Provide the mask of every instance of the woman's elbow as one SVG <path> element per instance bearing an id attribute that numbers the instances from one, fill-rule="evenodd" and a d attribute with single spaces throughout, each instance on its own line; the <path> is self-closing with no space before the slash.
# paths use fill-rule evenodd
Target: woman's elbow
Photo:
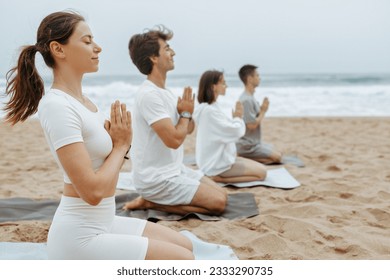
<path id="1" fill-rule="evenodd" d="M 86 194 L 81 196 L 82 199 L 87 203 L 92 206 L 95 206 L 99 204 L 102 200 L 104 198 L 103 193 L 104 192 L 98 191 L 91 191 Z"/>
<path id="2" fill-rule="evenodd" d="M 84 201 L 88 203 L 88 204 L 92 206 L 96 206 L 100 203 L 103 198 L 104 197 L 100 197 L 96 196 L 97 197 L 92 197 L 84 198 Z"/>
<path id="3" fill-rule="evenodd" d="M 102 198 L 96 198 L 92 199 L 89 201 L 87 203 L 92 206 L 96 206 L 101 202 Z"/>

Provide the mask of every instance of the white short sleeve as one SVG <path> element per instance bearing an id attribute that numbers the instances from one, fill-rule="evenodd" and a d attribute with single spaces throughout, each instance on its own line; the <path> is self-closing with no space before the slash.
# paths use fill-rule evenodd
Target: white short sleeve
<path id="1" fill-rule="evenodd" d="M 140 108 L 139 109 L 146 122 L 147 122 L 149 126 L 158 121 L 162 119 L 169 118 L 170 118 L 170 115 L 167 107 L 164 102 L 164 101 L 158 94 L 151 92 L 145 92 L 142 97 L 139 103 Z"/>
<path id="2" fill-rule="evenodd" d="M 76 110 L 67 104 L 55 101 L 50 103 L 50 106 L 46 106 L 42 108 L 39 112 L 39 117 L 43 128 L 47 133 L 47 135 L 55 150 L 69 144 L 79 142 L 83 142 L 81 123 L 81 119 L 79 115 Z"/>

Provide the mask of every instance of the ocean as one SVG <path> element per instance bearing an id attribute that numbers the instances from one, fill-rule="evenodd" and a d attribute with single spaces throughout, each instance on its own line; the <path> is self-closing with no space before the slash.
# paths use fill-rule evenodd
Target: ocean
<path id="1" fill-rule="evenodd" d="M 276 117 L 349 116 L 367 117 L 372 116 L 390 116 L 390 73 L 378 74 L 333 74 L 261 74 L 261 84 L 256 90 L 255 97 L 260 103 L 264 97 L 268 97 L 270 104 L 267 116 Z M 90 74 L 85 76 L 83 84 L 83 90 L 97 105 L 103 112 L 109 115 L 110 104 L 117 99 L 132 107 L 136 90 L 145 78 L 141 76 L 122 75 L 112 76 L 103 76 L 96 74 Z M 225 74 L 225 79 L 228 86 L 225 96 L 221 96 L 218 100 L 226 110 L 226 113 L 230 112 L 243 90 L 243 86 L 237 75 Z M 179 97 L 185 86 L 191 86 L 196 94 L 199 79 L 199 75 L 176 75 L 172 73 L 168 73 L 166 86 Z M 0 102 L 4 104 L 5 79 L 0 79 L 0 91 L 2 95 Z M 46 89 L 50 86 L 50 78 L 45 78 Z M 4 116 L 5 112 L 1 111 L 0 116 Z"/>

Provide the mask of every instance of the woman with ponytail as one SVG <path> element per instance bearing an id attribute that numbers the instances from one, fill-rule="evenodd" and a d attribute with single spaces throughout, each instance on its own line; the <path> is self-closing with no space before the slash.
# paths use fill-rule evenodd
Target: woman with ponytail
<path id="1" fill-rule="evenodd" d="M 53 259 L 193 259 L 191 241 L 177 232 L 166 227 L 138 219 L 115 216 L 115 191 L 121 166 L 130 149 L 132 137 L 131 116 L 125 105 L 117 101 L 112 104 L 110 120 L 106 120 L 97 107 L 82 91 L 83 74 L 97 71 L 101 49 L 95 42 L 91 31 L 81 15 L 71 12 L 56 12 L 45 17 L 39 27 L 37 34 L 37 44 L 26 47 L 22 50 L 16 67 L 7 72 L 6 94 L 10 97 L 5 107 L 6 114 L 5 120 L 13 125 L 24 121 L 30 116 L 37 112 L 44 133 L 53 155 L 64 175 L 64 185 L 63 194 L 49 231 L 47 244 L 48 258 Z M 38 52 L 42 55 L 46 65 L 53 69 L 53 81 L 51 87 L 45 94 L 43 82 L 35 66 L 35 57 Z"/>

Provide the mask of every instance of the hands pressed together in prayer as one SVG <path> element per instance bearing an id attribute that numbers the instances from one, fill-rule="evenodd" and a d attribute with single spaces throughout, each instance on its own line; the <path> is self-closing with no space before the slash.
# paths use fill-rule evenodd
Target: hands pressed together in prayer
<path id="1" fill-rule="evenodd" d="M 193 114 L 194 108 L 195 96 L 192 92 L 192 88 L 190 87 L 185 87 L 184 90 L 182 97 L 179 97 L 178 99 L 177 106 L 177 110 L 180 115 L 183 112 L 188 112 L 192 114 Z"/>
<path id="2" fill-rule="evenodd" d="M 113 144 L 113 148 L 120 148 L 124 147 L 127 151 L 131 144 L 133 135 L 132 131 L 131 118 L 131 114 L 126 108 L 126 104 L 122 104 L 118 101 L 114 101 L 116 102 L 111 105 L 111 110 L 110 121 L 106 120 L 104 126 L 107 131 L 111 137 Z"/>
<path id="3" fill-rule="evenodd" d="M 233 118 L 237 117 L 242 118 L 243 116 L 243 106 L 241 102 L 239 101 L 237 101 L 235 107 L 234 111 L 233 109 L 232 112 L 232 116 Z"/>
<path id="4" fill-rule="evenodd" d="M 263 100 L 263 102 L 261 106 L 260 107 L 260 111 L 264 111 L 264 113 L 267 112 L 267 111 L 269 107 L 269 101 L 267 97 L 266 96 Z"/>

